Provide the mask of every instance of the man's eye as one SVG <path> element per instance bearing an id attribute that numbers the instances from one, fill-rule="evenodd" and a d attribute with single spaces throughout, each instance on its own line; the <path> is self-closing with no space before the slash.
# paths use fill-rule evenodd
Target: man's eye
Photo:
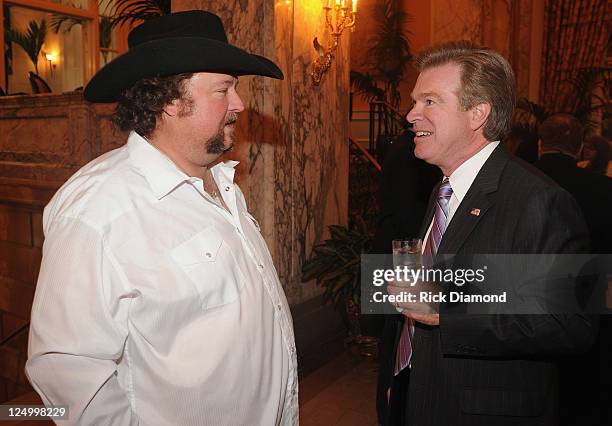
<path id="1" fill-rule="evenodd" d="M 433 105 L 434 103 L 434 101 L 430 99 L 426 99 L 425 102 L 426 105 Z"/>

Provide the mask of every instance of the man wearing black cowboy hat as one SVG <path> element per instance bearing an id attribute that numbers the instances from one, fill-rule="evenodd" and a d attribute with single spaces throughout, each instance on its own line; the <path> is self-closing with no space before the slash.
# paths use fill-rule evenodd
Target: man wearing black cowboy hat
<path id="1" fill-rule="evenodd" d="M 282 72 L 273 62 L 228 44 L 220 18 L 208 12 L 192 11 L 168 15 L 143 23 L 129 34 L 129 51 L 102 68 L 85 87 L 84 97 L 91 102 L 118 102 L 114 121 L 122 131 L 131 131 L 126 145 L 96 159 L 81 169 L 59 190 L 44 211 L 45 240 L 42 263 L 32 313 L 27 375 L 46 405 L 68 405 L 70 424 L 99 425 L 293 425 L 298 423 L 296 358 L 291 315 L 270 255 L 255 219 L 248 213 L 243 194 L 233 182 L 235 162 L 218 161 L 234 142 L 234 123 L 244 106 L 236 90 L 239 75 L 259 75 L 282 79 Z"/>

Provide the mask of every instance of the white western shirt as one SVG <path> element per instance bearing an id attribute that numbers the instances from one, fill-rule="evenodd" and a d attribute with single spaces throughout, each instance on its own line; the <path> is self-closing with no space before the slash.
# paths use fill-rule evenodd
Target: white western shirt
<path id="1" fill-rule="evenodd" d="M 45 209 L 43 219 L 45 235 L 43 258 L 32 311 L 27 376 L 45 404 L 68 405 L 70 418 L 66 424 L 103 425 L 294 425 L 298 424 L 297 363 L 290 311 L 270 255 L 255 219 L 248 212 L 243 194 L 233 182 L 235 162 L 221 163 L 210 169 L 231 213 L 214 203 L 204 190 L 202 179 L 186 176 L 173 162 L 133 131 L 126 145 L 94 160 L 68 180 Z"/>

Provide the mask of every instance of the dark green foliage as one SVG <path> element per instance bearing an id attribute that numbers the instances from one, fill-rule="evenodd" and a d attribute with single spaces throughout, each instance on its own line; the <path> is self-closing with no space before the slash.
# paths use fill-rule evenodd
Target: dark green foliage
<path id="1" fill-rule="evenodd" d="M 43 19 L 40 24 L 36 21 L 33 20 L 29 22 L 27 30 L 24 32 L 8 28 L 5 29 L 5 38 L 9 41 L 13 42 L 21 47 L 26 53 L 33 64 L 37 74 L 38 74 L 38 68 L 37 64 L 39 55 L 46 38 L 47 30 L 47 25 L 45 20 Z"/>
<path id="2" fill-rule="evenodd" d="M 405 28 L 409 18 L 408 14 L 404 9 L 403 0 L 381 0 L 376 5 L 373 11 L 373 19 L 375 23 L 375 28 L 372 35 L 369 39 L 368 56 L 368 62 L 373 78 L 383 83 L 385 87 L 386 101 L 395 108 L 399 106 L 401 98 L 398 88 L 406 73 L 408 64 L 412 61 L 413 57 L 409 44 L 408 35 Z"/>
<path id="3" fill-rule="evenodd" d="M 610 70 L 605 68 L 590 68 L 579 70 L 573 78 L 569 79 L 572 87 L 554 111 L 549 110 L 541 105 L 523 98 L 518 101 L 514 116 L 513 133 L 528 133 L 528 138 L 538 140 L 538 127 L 546 118 L 555 113 L 567 113 L 576 117 L 584 127 L 586 134 L 593 133 L 598 123 L 592 119 L 593 114 L 601 113 L 603 120 L 610 118 L 610 104 L 609 100 L 610 90 Z M 598 93 L 600 90 L 603 96 Z"/>
<path id="4" fill-rule="evenodd" d="M 109 48 L 111 44 L 112 36 L 112 25 L 111 18 L 106 16 L 100 16 L 99 29 L 99 33 L 100 47 Z"/>
<path id="5" fill-rule="evenodd" d="M 350 82 L 356 93 L 361 95 L 369 102 L 376 100 L 377 101 L 385 101 L 385 92 L 377 86 L 376 82 L 372 76 L 368 73 L 363 74 L 361 72 L 350 70 Z"/>
<path id="6" fill-rule="evenodd" d="M 50 27 L 56 35 L 61 29 L 63 33 L 69 33 L 74 25 L 82 25 L 83 21 L 79 18 L 74 17 L 66 15 L 58 14 L 53 14 L 50 21 Z"/>
<path id="7" fill-rule="evenodd" d="M 311 257 L 302 265 L 302 283 L 315 279 L 317 284 L 325 289 L 323 296 L 325 300 L 332 303 L 337 310 L 341 310 L 347 298 L 351 298 L 359 306 L 360 294 L 361 266 L 361 254 L 366 254 L 370 244 L 370 238 L 365 233 L 355 230 L 350 230 L 343 226 L 333 225 L 329 227 L 330 233 L 330 238 L 321 243 L 314 246 Z"/>
<path id="8" fill-rule="evenodd" d="M 570 111 L 583 125 L 587 134 L 592 133 L 598 123 L 592 120 L 593 113 L 602 113 L 604 118 L 610 117 L 610 92 L 609 88 L 610 80 L 610 70 L 603 68 L 588 68 L 582 69 L 574 77 L 569 80 L 573 87 L 572 96 L 568 96 L 565 102 L 565 110 Z M 598 92 L 598 88 L 602 89 L 603 97 Z"/>
<path id="9" fill-rule="evenodd" d="M 171 0 L 117 0 L 113 3 L 103 0 L 100 4 L 107 3 L 103 8 L 106 15 L 101 14 L 99 24 L 99 44 L 101 48 L 109 48 L 112 41 L 112 31 L 116 26 L 120 26 L 124 24 L 132 24 L 154 18 L 162 15 L 171 13 Z M 54 14 L 51 21 L 51 27 L 57 34 L 62 28 L 64 33 L 69 32 L 74 25 L 80 25 L 84 22 L 81 19 L 65 15 Z M 102 51 L 106 63 L 109 51 Z"/>
<path id="10" fill-rule="evenodd" d="M 167 14 L 171 14 L 171 0 L 117 0 L 112 4 L 107 5 L 106 10 L 107 14 L 111 17 L 111 23 L 112 27 L 119 26 L 126 24 L 131 25 L 138 22 L 147 20 Z"/>

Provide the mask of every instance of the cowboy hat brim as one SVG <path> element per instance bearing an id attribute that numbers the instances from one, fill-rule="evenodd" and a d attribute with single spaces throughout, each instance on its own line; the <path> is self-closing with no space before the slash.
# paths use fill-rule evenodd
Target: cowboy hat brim
<path id="1" fill-rule="evenodd" d="M 206 72 L 227 74 L 236 76 L 249 75 L 260 75 L 283 80 L 283 73 L 273 62 L 261 56 L 249 53 L 237 47 L 212 39 L 201 37 L 177 37 L 150 41 L 138 45 L 111 61 L 97 72 L 84 89 L 84 97 L 87 101 L 105 103 L 117 101 L 121 92 L 130 87 L 143 78 L 159 77 L 194 72 Z"/>

